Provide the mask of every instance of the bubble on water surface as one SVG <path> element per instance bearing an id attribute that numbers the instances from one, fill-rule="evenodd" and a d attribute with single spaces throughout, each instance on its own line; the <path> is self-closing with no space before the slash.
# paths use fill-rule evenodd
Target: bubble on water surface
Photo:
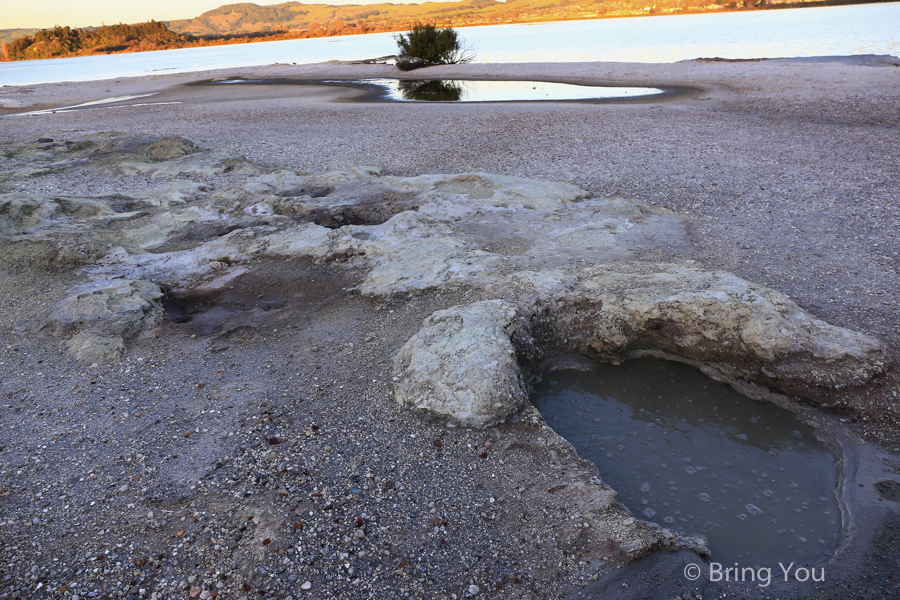
<path id="1" fill-rule="evenodd" d="M 756 506 L 752 504 L 748 504 L 744 507 L 750 515 L 754 516 L 758 516 L 763 514 L 762 510 Z"/>

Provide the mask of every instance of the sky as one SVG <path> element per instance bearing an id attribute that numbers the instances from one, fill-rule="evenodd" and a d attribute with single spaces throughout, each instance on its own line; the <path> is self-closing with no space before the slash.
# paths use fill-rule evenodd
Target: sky
<path id="1" fill-rule="evenodd" d="M 223 5 L 237 3 L 238 0 L 32 0 L 0 0 L 0 29 L 25 28 L 48 28 L 57 25 L 76 27 L 97 26 L 107 24 L 144 22 L 153 19 L 159 21 L 192 18 Z M 339 5 L 350 4 L 370 4 L 388 1 L 395 3 L 415 3 L 415 0 L 306 0 L 307 4 L 320 3 Z M 252 3 L 260 5 L 278 4 L 288 0 L 258 0 Z"/>

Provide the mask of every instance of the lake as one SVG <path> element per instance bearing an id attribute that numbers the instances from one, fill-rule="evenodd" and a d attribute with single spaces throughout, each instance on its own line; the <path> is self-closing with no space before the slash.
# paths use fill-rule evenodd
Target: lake
<path id="1" fill-rule="evenodd" d="M 480 63 L 616 61 L 665 63 L 702 57 L 761 58 L 865 54 L 900 54 L 900 3 L 758 11 L 659 16 L 460 28 L 460 33 Z M 83 81 L 285 63 L 308 64 L 336 60 L 368 59 L 396 53 L 395 33 L 359 35 L 97 56 L 0 63 L 0 85 L 24 85 L 64 81 Z"/>

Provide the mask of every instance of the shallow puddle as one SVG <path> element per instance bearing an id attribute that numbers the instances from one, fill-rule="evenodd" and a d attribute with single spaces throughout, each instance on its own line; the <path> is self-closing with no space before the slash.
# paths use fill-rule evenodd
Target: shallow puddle
<path id="1" fill-rule="evenodd" d="M 654 88 L 591 86 L 531 81 L 429 80 L 370 79 L 363 82 L 385 87 L 391 100 L 400 101 L 471 102 L 486 102 L 607 99 L 616 98 L 629 98 L 662 94 L 664 90 Z"/>
<path id="2" fill-rule="evenodd" d="M 349 86 L 360 87 L 368 91 L 369 95 L 363 100 L 411 102 L 503 102 L 526 101 L 575 101 L 604 100 L 619 101 L 638 100 L 642 98 L 683 93 L 688 88 L 665 88 L 582 85 L 535 81 L 497 81 L 453 79 L 434 79 L 408 80 L 388 78 L 378 78 L 354 80 L 303 80 L 286 78 L 272 79 L 246 79 L 238 78 L 221 78 L 189 85 L 226 85 L 281 86 L 289 85 L 304 86 Z"/>
<path id="3" fill-rule="evenodd" d="M 554 370 L 546 373 L 530 398 L 550 425 L 575 446 L 581 456 L 595 463 L 603 480 L 619 493 L 619 500 L 639 518 L 688 533 L 701 533 L 708 538 L 712 561 L 776 567 L 778 562 L 815 563 L 825 558 L 836 546 L 841 518 L 834 494 L 837 473 L 833 454 L 792 413 L 769 403 L 753 401 L 691 367 L 658 359 L 635 359 L 618 366 L 597 363 L 589 370 Z"/>

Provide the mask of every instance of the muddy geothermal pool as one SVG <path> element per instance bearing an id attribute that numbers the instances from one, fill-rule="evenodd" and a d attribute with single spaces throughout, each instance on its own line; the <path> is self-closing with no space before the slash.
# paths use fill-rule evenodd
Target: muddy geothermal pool
<path id="1" fill-rule="evenodd" d="M 814 563 L 823 559 L 836 547 L 840 525 L 840 513 L 834 493 L 837 474 L 834 456 L 794 414 L 770 403 L 751 400 L 724 383 L 714 381 L 693 367 L 665 360 L 646 358 L 627 361 L 620 366 L 596 363 L 586 368 L 547 371 L 530 398 L 553 428 L 573 444 L 582 457 L 595 463 L 603 480 L 619 493 L 619 500 L 637 517 L 677 530 L 706 535 L 713 561 L 747 564 Z"/>

